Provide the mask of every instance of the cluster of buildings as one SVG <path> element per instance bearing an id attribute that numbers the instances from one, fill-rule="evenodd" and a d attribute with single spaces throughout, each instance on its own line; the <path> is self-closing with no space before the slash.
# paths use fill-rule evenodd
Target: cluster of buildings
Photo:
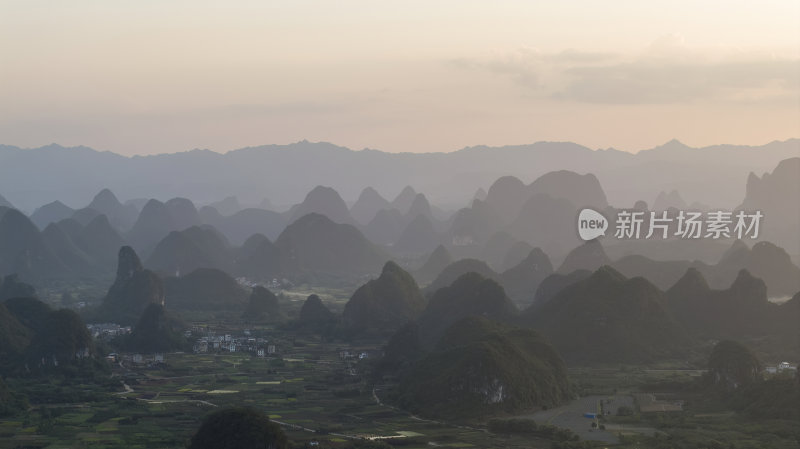
<path id="1" fill-rule="evenodd" d="M 356 350 L 352 351 L 348 350 L 340 350 L 339 355 L 340 359 L 344 361 L 353 360 L 361 360 L 366 359 L 370 357 L 370 351 L 362 351 L 360 352 Z"/>
<path id="2" fill-rule="evenodd" d="M 121 363 L 125 365 L 137 367 L 156 367 L 164 364 L 165 360 L 164 353 L 142 354 L 138 353 L 121 355 L 116 353 L 111 353 L 106 356 L 106 360 L 110 363 Z"/>
<path id="3" fill-rule="evenodd" d="M 97 324 L 87 324 L 87 328 L 94 339 L 110 339 L 122 335 L 130 334 L 132 329 L 131 326 L 121 326 L 115 323 L 101 323 Z"/>
<path id="4" fill-rule="evenodd" d="M 783 372 L 787 372 L 789 371 L 796 372 L 798 368 L 796 365 L 793 365 L 788 362 L 782 362 L 774 366 L 767 366 L 765 369 L 766 372 L 770 374 L 775 374 Z"/>
<path id="5" fill-rule="evenodd" d="M 222 352 L 237 353 L 249 353 L 258 357 L 264 357 L 276 353 L 277 349 L 276 345 L 263 338 L 250 336 L 249 330 L 245 330 L 243 336 L 234 336 L 230 334 L 217 335 L 213 332 L 209 332 L 204 336 L 196 340 L 193 346 L 193 353 L 218 353 Z"/>
<path id="6" fill-rule="evenodd" d="M 293 286 L 293 283 L 289 280 L 285 278 L 280 279 L 274 278 L 265 282 L 256 282 L 248 279 L 244 277 L 237 277 L 236 280 L 238 284 L 247 287 L 252 288 L 258 286 L 262 286 L 269 289 L 274 292 L 275 292 L 281 289 L 290 288 Z"/>

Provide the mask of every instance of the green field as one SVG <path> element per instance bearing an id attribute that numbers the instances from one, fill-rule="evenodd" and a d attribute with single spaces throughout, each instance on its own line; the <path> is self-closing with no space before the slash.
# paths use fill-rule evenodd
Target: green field
<path id="1" fill-rule="evenodd" d="M 282 425 L 292 441 L 300 447 L 315 440 L 323 447 L 349 446 L 348 442 L 373 440 L 411 448 L 430 447 L 429 442 L 444 447 L 494 447 L 502 442 L 502 447 L 549 447 L 549 442 L 518 436 L 501 437 L 489 434 L 483 428 L 469 428 L 458 424 L 428 421 L 376 402 L 372 386 L 363 374 L 370 369 L 366 361 L 342 361 L 339 356 L 340 350 L 360 351 L 374 347 L 362 345 L 354 347 L 341 343 L 323 343 L 314 337 L 295 336 L 293 349 L 285 352 L 279 357 L 259 358 L 244 354 L 167 354 L 164 367 L 154 369 L 113 366 L 113 377 L 124 379 L 129 389 L 105 393 L 98 401 L 52 404 L 33 404 L 30 411 L 18 417 L 0 421 L 0 448 L 32 447 L 63 448 L 180 448 L 198 427 L 203 416 L 215 408 L 236 405 L 248 405 L 265 411 L 271 418 Z"/>
<path id="2" fill-rule="evenodd" d="M 280 353 L 263 359 L 244 353 L 192 354 L 166 353 L 164 365 L 154 368 L 132 366 L 131 362 L 110 365 L 112 379 L 97 382 L 57 379 L 7 379 L 10 388 L 28 394 L 31 404 L 29 411 L 0 420 L 0 448 L 182 448 L 208 412 L 225 406 L 248 405 L 261 410 L 282 425 L 295 447 L 309 447 L 313 441 L 320 447 L 357 447 L 546 448 L 569 447 L 525 433 L 499 435 L 488 432 L 488 422 L 439 422 L 411 415 L 390 405 L 394 384 L 373 384 L 371 373 L 375 358 L 341 360 L 341 351 L 380 353 L 381 341 L 353 343 L 325 341 L 317 336 L 264 326 L 251 329 L 252 333 L 278 343 Z M 776 419 L 753 420 L 728 410 L 724 403 L 706 398 L 695 386 L 702 373 L 677 362 L 648 367 L 624 366 L 570 368 L 569 375 L 575 391 L 583 397 L 615 398 L 632 403 L 637 393 L 647 392 L 682 401 L 687 405 L 681 412 L 659 413 L 640 413 L 635 404 L 632 416 L 604 416 L 599 421 L 613 437 L 582 447 L 609 447 L 634 448 L 715 448 L 728 449 L 795 448 L 800 435 L 795 421 Z M 545 424 L 560 425 L 586 438 L 601 435 L 585 429 L 591 423 L 580 416 L 572 421 L 557 411 L 550 415 L 533 410 L 518 416 Z M 241 335 L 244 326 L 216 321 L 213 325 L 217 334 Z M 580 412 L 586 406 L 577 402 L 564 406 Z"/>

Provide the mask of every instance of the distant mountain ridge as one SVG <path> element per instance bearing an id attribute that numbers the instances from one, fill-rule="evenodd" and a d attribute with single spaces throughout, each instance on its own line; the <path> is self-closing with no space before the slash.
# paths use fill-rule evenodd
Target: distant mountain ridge
<path id="1" fill-rule="evenodd" d="M 328 143 L 299 142 L 287 145 L 269 145 L 239 149 L 222 154 L 207 150 L 195 150 L 178 153 L 128 157 L 83 147 L 66 148 L 55 144 L 33 149 L 0 145 L 0 194 L 26 212 L 56 199 L 68 204 L 84 204 L 94 193 L 106 187 L 125 198 L 156 198 L 187 197 L 205 205 L 218 200 L 220 193 L 235 196 L 241 201 L 257 204 L 267 195 L 274 204 L 296 204 L 316 185 L 332 186 L 345 198 L 355 200 L 366 185 L 380 192 L 399 192 L 409 184 L 419 191 L 436 193 L 429 201 L 449 206 L 466 204 L 479 188 L 486 188 L 501 175 L 513 175 L 525 180 L 532 180 L 550 171 L 569 170 L 579 173 L 594 173 L 605 189 L 609 202 L 616 206 L 629 206 L 642 197 L 653 198 L 663 191 L 679 190 L 686 201 L 697 201 L 717 207 L 734 207 L 742 198 L 741 186 L 750 172 L 762 173 L 772 169 L 780 160 L 800 156 L 800 138 L 757 146 L 719 145 L 701 148 L 691 148 L 676 141 L 634 154 L 616 150 L 594 150 L 571 142 L 540 142 L 532 144 L 497 147 L 476 146 L 449 153 L 387 153 L 375 150 L 355 151 Z M 686 175 L 677 180 L 672 174 L 677 170 Z"/>

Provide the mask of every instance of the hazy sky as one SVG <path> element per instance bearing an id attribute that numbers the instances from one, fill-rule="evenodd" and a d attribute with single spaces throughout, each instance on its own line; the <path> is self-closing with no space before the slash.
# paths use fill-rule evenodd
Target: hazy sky
<path id="1" fill-rule="evenodd" d="M 368 147 L 389 151 L 451 151 L 466 146 L 516 144 L 546 140 L 573 141 L 594 148 L 612 147 L 631 151 L 656 146 L 674 137 L 692 146 L 726 143 L 758 144 L 800 136 L 800 3 L 796 1 L 521 1 L 181 1 L 74 1 L 0 0 L 0 143 L 29 147 L 47 144 L 84 145 L 129 155 L 207 148 L 222 152 L 241 147 L 302 140 L 327 141 L 357 149 Z"/>

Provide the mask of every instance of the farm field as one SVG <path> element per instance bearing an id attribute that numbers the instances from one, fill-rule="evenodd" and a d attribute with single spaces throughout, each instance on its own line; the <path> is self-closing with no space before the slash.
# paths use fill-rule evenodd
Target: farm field
<path id="1" fill-rule="evenodd" d="M 550 443 L 522 436 L 499 437 L 480 428 L 426 420 L 377 402 L 371 386 L 360 375 L 362 361 L 343 360 L 339 355 L 342 350 L 361 351 L 369 348 L 323 343 L 312 338 L 303 342 L 298 336 L 295 340 L 295 349 L 274 357 L 261 358 L 237 353 L 204 354 L 176 353 L 166 354 L 164 365 L 157 367 L 133 366 L 124 362 L 113 365 L 113 376 L 123 379 L 126 388 L 102 395 L 102 400 L 40 405 L 33 407 L 24 417 L 0 421 L 0 448 L 107 448 L 118 447 L 141 448 L 180 448 L 196 430 L 203 416 L 215 408 L 237 405 L 248 405 L 262 410 L 283 426 L 292 442 L 300 447 L 316 442 L 323 447 L 335 447 L 352 440 L 397 443 L 410 448 L 430 447 L 429 442 L 441 447 L 547 447 Z"/>

